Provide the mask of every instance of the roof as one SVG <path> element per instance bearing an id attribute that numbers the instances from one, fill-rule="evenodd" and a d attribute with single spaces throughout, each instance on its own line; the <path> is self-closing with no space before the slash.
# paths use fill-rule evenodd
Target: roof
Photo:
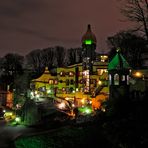
<path id="1" fill-rule="evenodd" d="M 108 70 L 122 69 L 130 69 L 130 67 L 128 63 L 124 57 L 123 57 L 121 53 L 117 51 L 117 54 L 116 54 L 108 65 Z"/>
<path id="2" fill-rule="evenodd" d="M 91 30 L 91 26 L 89 25 L 88 24 L 87 31 L 83 36 L 82 39 L 82 43 L 85 43 L 86 40 L 88 43 L 88 44 L 92 44 L 91 43 L 92 40 L 92 43 L 96 43 L 97 42 L 96 37 L 92 31 Z"/>
<path id="3" fill-rule="evenodd" d="M 48 69 L 48 67 L 46 67 L 44 73 L 38 78 L 31 81 L 34 82 L 41 82 L 48 83 L 49 81 L 49 79 L 55 79 L 56 77 L 51 75 Z"/>

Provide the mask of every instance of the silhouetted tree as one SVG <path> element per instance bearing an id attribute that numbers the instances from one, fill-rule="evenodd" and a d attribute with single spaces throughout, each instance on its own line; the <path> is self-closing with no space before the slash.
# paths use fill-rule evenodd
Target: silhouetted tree
<path id="1" fill-rule="evenodd" d="M 43 49 L 42 53 L 42 57 L 44 65 L 45 66 L 46 66 L 50 69 L 55 65 L 56 65 L 55 57 L 55 53 L 54 48 L 50 48 L 52 47 L 44 49 Z"/>
<path id="2" fill-rule="evenodd" d="M 56 46 L 55 49 L 55 57 L 57 61 L 57 66 L 59 67 L 63 67 L 65 65 L 65 61 L 66 57 L 65 54 L 66 56 L 66 49 L 62 47 L 58 46 Z"/>
<path id="3" fill-rule="evenodd" d="M 143 63 L 142 62 L 142 55 L 141 57 L 142 53 L 146 50 L 147 41 L 143 38 L 132 33 L 128 32 L 121 31 L 123 32 L 120 32 L 111 37 L 108 37 L 108 44 L 111 49 L 110 54 L 110 56 L 111 60 L 114 55 L 115 55 L 116 51 L 117 48 L 120 47 L 122 54 L 127 57 L 128 58 L 126 58 L 129 63 L 131 67 L 136 68 L 141 67 Z"/>
<path id="4" fill-rule="evenodd" d="M 69 65 L 75 64 L 77 59 L 77 50 L 72 48 L 71 48 L 69 49 L 68 50 L 68 60 L 69 58 L 68 62 L 69 60 Z"/>
<path id="5" fill-rule="evenodd" d="M 1 79 L 3 84 L 5 84 L 4 90 L 5 89 L 6 89 L 7 86 L 11 84 L 12 87 L 12 82 L 13 84 L 14 80 L 17 76 L 22 74 L 23 73 L 23 69 L 22 64 L 23 66 L 24 57 L 17 54 L 14 54 L 10 53 L 6 55 L 1 59 L 1 66 L 0 64 L 1 70 Z"/>
<path id="6" fill-rule="evenodd" d="M 68 64 L 70 65 L 82 62 L 82 49 L 80 48 L 71 48 L 69 49 L 68 50 Z"/>
<path id="7" fill-rule="evenodd" d="M 137 28 L 136 30 L 141 31 L 145 34 L 144 35 L 147 39 L 148 41 L 148 0 L 126 0 L 124 5 L 122 5 L 123 7 L 122 6 L 121 11 L 124 15 L 125 16 L 131 21 L 136 23 L 138 27 Z M 123 0 L 119 0 L 121 1 Z"/>
<path id="8" fill-rule="evenodd" d="M 26 60 L 26 69 L 28 69 L 32 70 L 34 78 L 35 77 L 37 77 L 43 73 L 45 66 L 45 62 L 44 62 L 42 53 L 43 51 L 39 49 L 31 51 L 28 55 L 27 53 L 25 60 Z"/>

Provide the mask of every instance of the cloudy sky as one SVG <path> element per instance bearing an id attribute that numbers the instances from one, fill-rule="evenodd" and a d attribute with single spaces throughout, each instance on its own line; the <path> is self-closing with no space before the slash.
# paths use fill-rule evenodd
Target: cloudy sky
<path id="1" fill-rule="evenodd" d="M 87 24 L 91 24 L 92 30 L 95 34 L 97 38 L 97 52 L 107 51 L 106 40 L 107 37 L 112 35 L 121 30 L 123 30 L 129 27 L 129 23 L 120 21 L 123 18 L 121 14 L 119 9 L 120 5 L 117 0 L 1 0 L 0 5 L 0 56 L 4 56 L 8 52 L 21 54 L 25 55 L 34 49 L 39 49 L 57 45 L 63 46 L 67 48 L 72 47 L 81 47 L 81 39 L 82 35 L 86 32 Z"/>

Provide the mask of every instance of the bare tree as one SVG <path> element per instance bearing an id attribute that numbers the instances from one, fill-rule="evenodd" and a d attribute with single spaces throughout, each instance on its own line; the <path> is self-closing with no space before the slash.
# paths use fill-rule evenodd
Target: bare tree
<path id="1" fill-rule="evenodd" d="M 55 49 L 55 56 L 57 60 L 57 66 L 59 67 L 63 67 L 65 65 L 65 61 L 66 57 L 65 58 L 66 54 L 66 49 L 62 47 L 58 46 L 56 46 Z"/>
<path id="2" fill-rule="evenodd" d="M 54 48 L 50 47 L 51 48 L 47 48 L 42 51 L 42 57 L 45 67 L 46 65 L 49 69 L 53 67 L 54 64 L 55 66 L 55 55 Z"/>
<path id="3" fill-rule="evenodd" d="M 146 49 L 146 47 L 147 41 L 143 38 L 132 33 L 128 32 L 120 32 L 111 37 L 108 37 L 108 43 L 109 47 L 113 50 L 111 50 L 109 56 L 110 54 L 111 60 L 112 58 L 116 53 L 116 50 L 119 46 L 121 50 L 121 51 L 126 58 L 130 65 L 131 66 L 134 68 L 138 68 L 142 66 L 143 66 L 142 59 L 142 54 Z"/>
<path id="4" fill-rule="evenodd" d="M 68 49 L 68 60 L 69 58 L 68 62 L 69 60 L 69 65 L 75 64 L 76 63 L 77 55 L 77 50 L 72 48 Z"/>
<path id="5" fill-rule="evenodd" d="M 68 63 L 69 65 L 78 63 L 82 62 L 82 49 L 80 48 L 72 48 L 68 49 Z"/>
<path id="6" fill-rule="evenodd" d="M 26 62 L 27 64 L 26 65 L 27 69 L 31 69 L 32 71 L 38 75 L 40 75 L 43 71 L 43 70 L 45 67 L 43 58 L 42 54 L 42 50 L 39 49 L 31 51 L 27 56 L 26 54 Z"/>
<path id="7" fill-rule="evenodd" d="M 125 3 L 121 9 L 121 13 L 125 14 L 123 15 L 125 16 L 131 21 L 136 23 L 137 25 L 137 29 L 135 30 L 141 31 L 145 34 L 144 35 L 148 41 L 148 0 L 124 0 L 124 1 Z M 119 0 L 119 1 L 123 1 L 123 0 Z"/>

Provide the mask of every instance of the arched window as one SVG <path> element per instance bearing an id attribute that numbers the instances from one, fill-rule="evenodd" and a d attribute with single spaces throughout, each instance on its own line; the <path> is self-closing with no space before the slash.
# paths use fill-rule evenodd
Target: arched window
<path id="1" fill-rule="evenodd" d="M 74 76 L 74 72 L 69 72 L 69 76 L 71 77 Z"/>
<path id="2" fill-rule="evenodd" d="M 61 71 L 60 74 L 60 76 L 65 76 L 65 72 L 63 71 Z"/>
<path id="3" fill-rule="evenodd" d="M 125 75 L 122 75 L 122 81 L 125 81 Z"/>
<path id="4" fill-rule="evenodd" d="M 53 84 L 54 83 L 53 79 L 49 79 L 49 84 Z"/>
<path id="5" fill-rule="evenodd" d="M 114 76 L 114 83 L 115 85 L 119 85 L 119 76 L 120 75 L 116 74 Z"/>

